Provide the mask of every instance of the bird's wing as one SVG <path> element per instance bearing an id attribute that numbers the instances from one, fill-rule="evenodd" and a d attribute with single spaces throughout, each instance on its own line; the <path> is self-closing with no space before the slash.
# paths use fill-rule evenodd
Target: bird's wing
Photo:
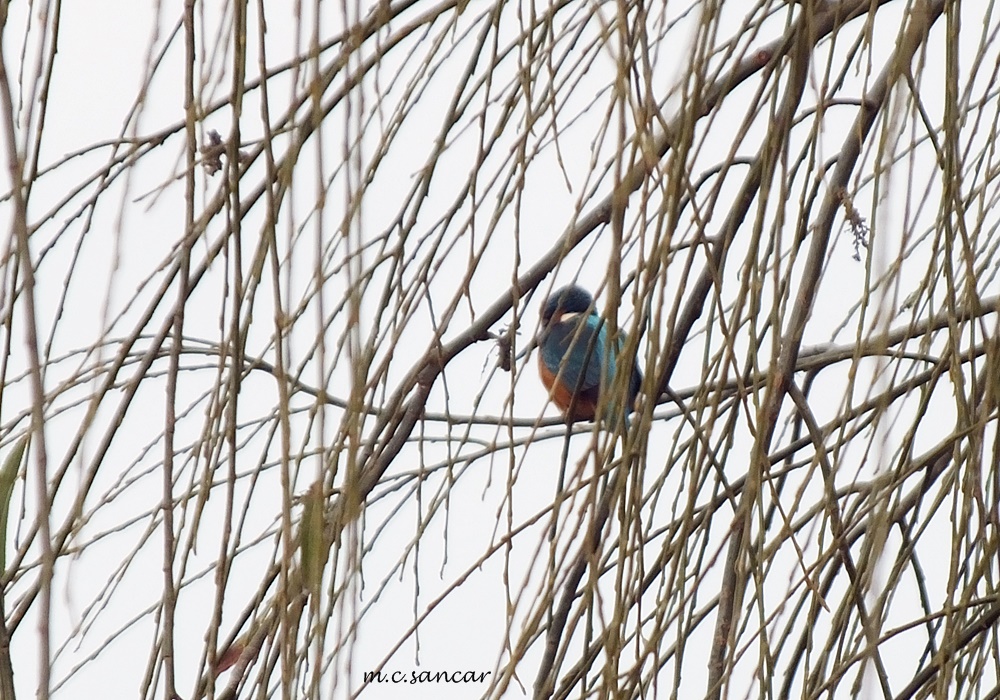
<path id="1" fill-rule="evenodd" d="M 593 315 L 583 319 L 557 324 L 553 326 L 542 348 L 543 361 L 550 370 L 561 377 L 561 381 L 572 391 L 588 391 L 597 389 L 601 382 L 601 370 L 605 363 L 605 350 L 607 339 L 607 333 L 600 318 Z M 608 377 L 613 377 L 615 359 L 611 356 Z"/>

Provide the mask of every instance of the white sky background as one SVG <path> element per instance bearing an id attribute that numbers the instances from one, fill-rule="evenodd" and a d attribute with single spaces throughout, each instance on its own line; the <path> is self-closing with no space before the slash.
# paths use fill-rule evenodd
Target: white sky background
<path id="1" fill-rule="evenodd" d="M 363 371 L 367 406 L 356 433 L 368 439 L 397 389 L 434 343 L 457 339 L 613 190 L 619 127 L 631 140 L 646 98 L 670 121 L 692 102 L 689 59 L 698 52 L 702 2 L 649 5 L 650 68 L 631 68 L 625 111 L 613 91 L 620 45 L 614 4 L 569 3 L 529 43 L 519 29 L 557 6 L 504 4 L 470 80 L 485 79 L 495 50 L 500 56 L 488 87 L 478 86 L 434 157 L 450 104 L 493 6 L 472 0 L 459 16 L 451 5 L 416 2 L 365 43 L 315 99 L 328 113 L 315 133 L 279 121 L 297 99 L 296 125 L 310 123 L 310 86 L 341 54 L 341 42 L 266 80 L 275 158 L 287 164 L 273 250 L 267 248 L 262 103 L 258 7 L 249 11 L 241 148 L 253 158 L 238 185 L 245 212 L 238 235 L 217 201 L 229 174 L 194 170 L 194 220 L 208 220 L 191 249 L 192 269 L 206 268 L 186 305 L 174 444 L 175 578 L 179 584 L 174 637 L 178 694 L 193 698 L 218 605 L 218 651 L 248 606 L 262 616 L 275 604 L 276 584 L 251 604 L 275 559 L 299 554 L 279 533 L 302 516 L 298 498 L 320 477 L 340 490 L 351 467 L 355 413 L 342 409 Z M 163 662 L 154 657 L 163 591 L 163 470 L 170 341 L 144 374 L 138 365 L 172 315 L 179 283 L 160 293 L 185 233 L 184 31 L 172 36 L 180 8 L 109 1 L 62 6 L 57 54 L 40 137 L 39 74 L 53 35 L 41 17 L 55 6 L 14 2 L 3 31 L 3 56 L 16 101 L 19 148 L 41 147 L 28 205 L 45 394 L 45 442 L 53 532 L 73 531 L 56 563 L 50 596 L 54 697 L 164 697 Z M 516 648 L 516 679 L 480 686 L 372 686 L 363 698 L 528 696 L 541 660 L 549 599 L 557 598 L 591 516 L 592 478 L 607 436 L 581 424 L 571 439 L 556 541 L 547 540 L 566 435 L 535 375 L 534 354 L 508 374 L 495 369 L 496 343 L 484 338 L 452 358 L 428 395 L 427 414 L 368 498 L 362 525 L 348 527 L 328 563 L 317 615 L 303 615 L 294 641 L 296 681 L 282 691 L 271 640 L 248 674 L 280 696 L 335 698 L 357 694 L 365 670 L 470 670 L 502 677 Z M 685 343 L 671 381 L 693 419 L 664 398 L 651 421 L 641 422 L 632 517 L 606 528 L 602 577 L 588 569 L 583 581 L 599 597 L 573 633 L 560 680 L 614 613 L 616 577 L 635 587 L 667 546 L 673 554 L 622 626 L 642 633 L 617 655 L 623 677 L 639 655 L 648 695 L 703 697 L 734 503 L 710 505 L 722 486 L 704 446 L 720 447 L 729 484 L 747 475 L 767 386 L 751 386 L 737 402 L 719 388 L 744 371 L 774 368 L 775 322 L 786 329 L 809 247 L 794 244 L 802 195 L 831 172 L 819 166 L 789 172 L 804 150 L 820 164 L 838 156 L 861 98 L 892 56 L 913 3 L 887 2 L 870 24 L 859 18 L 819 44 L 787 152 L 765 202 L 758 196 L 737 236 L 715 296 Z M 915 570 L 933 610 L 956 609 L 944 626 L 958 630 L 981 613 L 968 599 L 994 596 L 997 492 L 991 481 L 995 410 L 964 426 L 984 360 L 956 368 L 943 358 L 995 336 L 995 315 L 955 321 L 950 334 L 914 334 L 905 357 L 846 355 L 816 376 L 808 402 L 820 426 L 934 365 L 941 374 L 826 436 L 847 522 L 868 529 L 850 550 L 864 566 L 866 603 L 882 615 L 873 638 L 907 627 L 878 646 L 894 694 L 931 661 Z M 844 347 L 996 294 L 994 119 L 995 17 L 976 3 L 963 4 L 959 40 L 963 221 L 978 270 L 970 275 L 964 246 L 942 235 L 941 179 L 923 117 L 938 131 L 945 114 L 945 19 L 938 21 L 917 60 L 921 116 L 903 80 L 867 138 L 848 190 L 873 231 L 858 263 L 841 210 L 803 344 Z M 517 350 L 535 331 L 540 300 L 551 287 L 577 279 L 606 305 L 615 255 L 621 266 L 618 324 L 637 337 L 644 370 L 663 352 L 674 296 L 685 300 L 706 262 L 701 238 L 718 236 L 787 83 L 758 71 L 697 124 L 685 162 L 672 150 L 629 202 L 622 248 L 605 225 L 571 250 L 533 296 L 490 327 L 495 334 L 518 322 Z M 821 473 L 808 446 L 797 450 L 787 484 L 769 479 L 753 511 L 753 534 L 766 554 L 739 613 L 730 698 L 755 697 L 780 684 L 803 629 L 814 635 L 807 668 L 846 697 L 860 674 L 864 696 L 883 697 L 872 663 L 849 665 L 843 678 L 831 673 L 821 649 L 841 645 L 840 660 L 865 651 L 858 628 L 849 640 L 829 636 L 849 586 L 844 572 L 825 597 L 831 609 L 811 617 L 796 606 L 816 601 L 801 583 L 804 568 L 819 586 L 835 561 Z M 40 682 L 39 509 L 37 436 L 10 507 L 5 598 L 18 696 L 32 696 Z M 197 142 L 232 133 L 232 7 L 197 5 Z M 22 281 L 11 257 L 3 265 L 4 342 L 10 344 L 0 415 L 0 457 L 30 428 L 31 399 Z M 785 33 L 800 10 L 777 2 L 727 2 L 718 24 L 708 68 L 711 79 Z M 313 33 L 326 43 L 370 10 L 323 2 L 318 22 L 313 8 L 267 2 L 266 63 L 270 69 L 308 53 Z M 920 483 L 919 458 L 963 429 L 954 463 L 912 517 L 920 536 L 912 560 L 885 514 Z M 94 198 L 122 130 L 128 139 L 165 135 Z M 964 661 L 983 685 L 944 680 L 948 697 L 979 697 L 997 685 L 998 658 Z M 419 27 L 341 101 L 334 98 L 358 64 L 385 48 L 411 22 Z M 281 437 L 282 400 L 274 373 L 250 368 L 253 358 L 284 366 L 301 384 L 290 392 L 288 446 Z M 244 374 L 236 404 L 228 391 L 233 313 L 246 327 Z M 690 189 L 671 190 L 671 172 L 702 184 L 673 229 L 662 219 Z M 812 111 L 828 69 L 845 76 L 819 125 Z M 91 404 L 114 357 L 133 333 L 139 334 L 110 391 Z M 786 398 L 769 454 L 792 443 L 792 401 Z M 372 339 L 374 355 L 366 371 L 344 345 Z M 766 516 L 775 500 L 797 529 L 793 540 Z M 282 360 L 275 351 L 276 314 L 287 320 Z M 341 405 L 323 405 L 301 387 L 321 387 Z M 360 294 L 358 321 L 342 303 L 349 288 Z M 587 688 L 600 687 L 603 658 L 589 669 Z M 236 455 L 224 442 L 234 404 Z M 544 100 L 553 75 L 559 91 L 555 108 Z M 7 221 L 15 214 L 10 196 L 0 202 Z M 301 630 L 322 624 L 319 644 Z M 800 667 L 790 697 L 803 694 Z M 724 181 L 713 171 L 733 157 Z M 360 152 L 344 151 L 363 132 Z M 220 557 L 233 567 L 218 580 Z M 756 281 L 757 310 L 746 298 Z"/>

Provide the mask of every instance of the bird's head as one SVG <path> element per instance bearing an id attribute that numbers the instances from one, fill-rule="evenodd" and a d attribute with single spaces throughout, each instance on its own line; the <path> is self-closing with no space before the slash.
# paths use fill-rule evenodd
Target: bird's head
<path id="1" fill-rule="evenodd" d="M 570 285 L 554 291 L 546 300 L 542 308 L 541 319 L 543 327 L 548 327 L 559 322 L 566 316 L 576 314 L 588 315 L 594 311 L 594 300 L 592 295 L 584 289 L 575 285 Z"/>
<path id="2" fill-rule="evenodd" d="M 520 360 L 546 340 L 553 325 L 574 315 L 588 315 L 594 312 L 594 300 L 592 295 L 584 289 L 575 285 L 568 285 L 555 291 L 545 300 L 541 310 L 541 324 L 537 334 L 532 340 L 530 344 L 514 358 Z"/>

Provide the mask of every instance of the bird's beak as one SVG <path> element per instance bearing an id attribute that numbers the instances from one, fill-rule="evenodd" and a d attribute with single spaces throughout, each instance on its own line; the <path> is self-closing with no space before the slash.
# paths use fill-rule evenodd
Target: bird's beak
<path id="1" fill-rule="evenodd" d="M 519 361 L 530 354 L 532 350 L 539 346 L 544 342 L 549 330 L 547 326 L 541 328 L 535 336 L 531 338 L 531 339 L 521 352 L 515 356 L 515 361 Z"/>
<path id="2" fill-rule="evenodd" d="M 521 360 L 530 354 L 532 350 L 536 348 L 540 343 L 539 338 L 536 336 L 530 340 L 526 346 L 515 357 L 515 361 L 519 361 Z"/>

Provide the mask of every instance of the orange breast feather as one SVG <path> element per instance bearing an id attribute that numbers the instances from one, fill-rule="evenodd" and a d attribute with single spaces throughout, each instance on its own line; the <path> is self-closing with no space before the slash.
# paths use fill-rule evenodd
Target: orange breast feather
<path id="1" fill-rule="evenodd" d="M 549 391 L 550 397 L 562 413 L 566 415 L 572 405 L 573 410 L 572 420 L 594 420 L 596 413 L 596 401 L 584 395 L 578 396 L 574 405 L 572 387 L 567 387 L 561 378 L 557 380 L 556 374 L 551 371 L 543 360 L 541 353 L 539 353 L 538 360 L 539 374 L 544 385 Z"/>

